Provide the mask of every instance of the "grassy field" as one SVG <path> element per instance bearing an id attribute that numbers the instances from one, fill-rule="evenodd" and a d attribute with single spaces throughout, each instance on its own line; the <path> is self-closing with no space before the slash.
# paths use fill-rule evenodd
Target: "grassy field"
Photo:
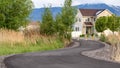
<path id="1" fill-rule="evenodd" d="M 32 52 L 40 51 L 53 50 L 57 49 L 62 48 L 64 47 L 64 43 L 57 38 L 56 37 L 52 37 L 37 35 L 33 35 L 29 37 L 26 38 L 22 33 L 13 31 L 11 30 L 0 30 L 0 55 L 4 55 L 15 54 L 21 53 Z"/>

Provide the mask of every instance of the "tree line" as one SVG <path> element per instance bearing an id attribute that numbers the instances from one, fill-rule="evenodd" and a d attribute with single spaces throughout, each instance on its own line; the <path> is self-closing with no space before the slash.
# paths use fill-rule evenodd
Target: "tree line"
<path id="1" fill-rule="evenodd" d="M 61 12 L 57 14 L 55 18 L 53 18 L 51 10 L 51 7 L 45 7 L 45 10 L 43 14 L 41 23 L 40 28 L 41 26 L 40 31 L 40 33 L 44 35 L 57 35 L 62 38 L 66 38 L 70 39 L 71 35 L 70 34 L 72 33 L 70 33 L 72 30 L 72 26 L 74 22 L 75 13 L 76 11 L 74 10 L 76 9 L 71 6 L 72 4 L 72 0 L 65 0 L 64 5 L 62 8 Z M 28 20 L 29 22 L 28 16 L 29 18 L 29 15 L 33 9 L 33 4 L 31 0 L 0 0 L 0 28 L 2 28 L 16 30 L 21 26 L 27 25 L 26 24 Z"/>
<path id="2" fill-rule="evenodd" d="M 109 29 L 114 33 L 115 31 L 119 31 L 120 29 L 120 17 L 115 15 L 111 15 L 113 16 L 105 16 L 98 18 L 95 24 L 95 27 L 98 32 L 103 32 L 104 30 Z"/>

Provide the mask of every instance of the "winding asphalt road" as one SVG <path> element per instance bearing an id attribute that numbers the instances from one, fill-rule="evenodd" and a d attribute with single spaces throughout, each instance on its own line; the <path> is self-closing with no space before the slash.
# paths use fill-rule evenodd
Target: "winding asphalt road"
<path id="1" fill-rule="evenodd" d="M 75 45 L 75 47 L 62 49 L 58 50 L 44 52 L 30 53 L 22 54 L 9 57 L 4 60 L 4 62 L 7 67 L 8 68 L 120 68 L 120 64 L 109 62 L 106 61 L 93 59 L 82 55 L 81 52 L 88 50 L 93 50 L 104 47 L 104 44 L 100 43 L 101 42 L 86 40 L 88 41 L 84 40 L 79 40 L 81 41 L 76 41 L 71 45 Z"/>

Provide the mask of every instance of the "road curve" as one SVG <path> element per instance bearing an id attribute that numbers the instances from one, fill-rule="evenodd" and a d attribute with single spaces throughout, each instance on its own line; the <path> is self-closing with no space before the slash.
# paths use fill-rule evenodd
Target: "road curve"
<path id="1" fill-rule="evenodd" d="M 4 62 L 7 67 L 8 68 L 120 68 L 120 64 L 110 62 L 101 60 L 99 60 L 87 57 L 82 55 L 81 52 L 88 50 L 93 50 L 104 47 L 104 44 L 101 43 L 96 41 L 86 40 L 82 40 L 78 41 L 75 41 L 73 45 L 77 46 L 72 48 L 67 48 L 58 50 L 43 52 L 28 53 L 24 54 L 16 55 L 9 57 L 4 60 Z"/>

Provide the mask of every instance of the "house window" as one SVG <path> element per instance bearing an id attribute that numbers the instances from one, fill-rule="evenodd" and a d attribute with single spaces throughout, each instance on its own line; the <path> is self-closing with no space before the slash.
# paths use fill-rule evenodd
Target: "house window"
<path id="1" fill-rule="evenodd" d="M 89 17 L 88 19 L 88 23 L 90 21 Z"/>
<path id="2" fill-rule="evenodd" d="M 87 17 L 86 22 L 89 22 L 90 20 L 90 18 L 88 18 Z"/>
<path id="3" fill-rule="evenodd" d="M 79 31 L 79 27 L 75 27 L 75 31 Z"/>
<path id="4" fill-rule="evenodd" d="M 81 19 L 79 17 L 79 22 L 81 22 Z"/>

